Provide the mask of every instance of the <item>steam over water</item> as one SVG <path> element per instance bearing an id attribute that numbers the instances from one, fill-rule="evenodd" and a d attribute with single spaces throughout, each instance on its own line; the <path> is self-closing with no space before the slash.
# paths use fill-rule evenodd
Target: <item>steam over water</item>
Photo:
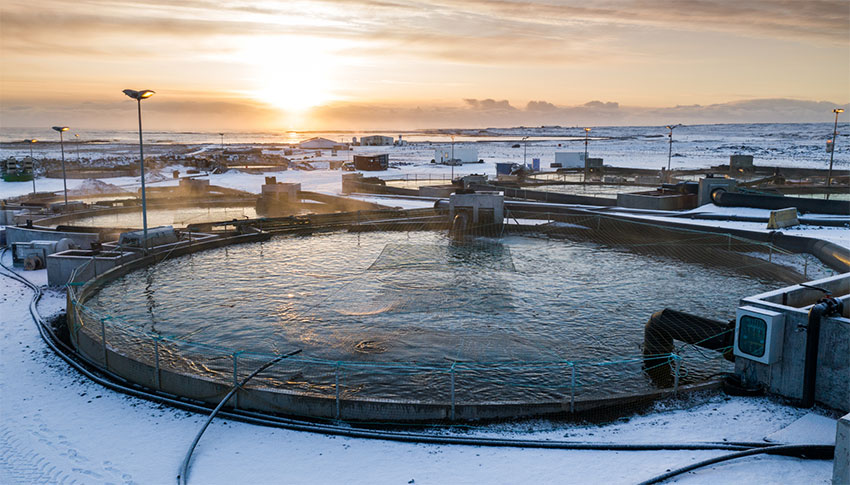
<path id="1" fill-rule="evenodd" d="M 304 349 L 300 357 L 359 363 L 390 362 L 450 367 L 453 362 L 609 361 L 640 355 L 644 326 L 652 313 L 667 307 L 721 320 L 731 319 L 740 298 L 778 287 L 778 283 L 747 277 L 726 268 L 714 268 L 587 243 L 514 236 L 458 244 L 435 232 L 380 232 L 358 234 L 336 233 L 304 237 L 280 237 L 264 243 L 233 246 L 168 260 L 154 267 L 133 272 L 107 285 L 88 305 L 149 332 L 232 349 L 269 352 Z M 565 374 L 559 371 L 556 379 L 544 372 L 525 374 L 518 385 L 513 371 L 469 369 L 458 382 L 459 399 L 535 399 L 562 396 Z M 346 393 L 394 398 L 415 396 L 427 400 L 446 396 L 445 375 L 419 379 L 365 369 L 349 369 L 345 376 Z M 645 390 L 650 386 L 638 363 L 609 368 L 582 369 L 579 381 L 586 389 Z M 326 392 L 333 381 L 332 370 L 310 373 L 309 366 L 296 369 L 282 366 L 270 385 L 289 386 L 305 392 Z M 714 351 L 686 352 L 684 382 L 697 380 L 723 369 Z M 197 356 L 183 359 L 193 367 L 226 376 L 233 364 Z"/>

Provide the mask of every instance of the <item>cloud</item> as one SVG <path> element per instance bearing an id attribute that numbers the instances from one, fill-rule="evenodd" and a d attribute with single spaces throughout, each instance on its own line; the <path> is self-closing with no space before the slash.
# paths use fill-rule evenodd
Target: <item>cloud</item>
<path id="1" fill-rule="evenodd" d="M 789 99 L 757 99 L 707 105 L 682 105 L 667 107 L 645 107 L 623 106 L 616 102 L 593 101 L 574 106 L 559 106 L 544 100 L 530 102 L 524 109 L 515 108 L 506 100 L 487 99 L 465 99 L 455 105 L 432 105 L 426 106 L 391 104 L 335 103 L 317 107 L 307 114 L 299 129 L 330 130 L 400 130 L 434 128 L 475 128 L 554 125 L 566 126 L 663 125 L 671 123 L 696 124 L 727 123 L 791 123 L 832 121 L 832 108 L 842 107 L 850 113 L 850 104 L 842 106 L 830 102 Z M 210 131 L 225 130 L 255 131 L 284 127 L 279 113 L 255 102 L 235 98 L 214 101 L 194 98 L 177 101 L 148 102 L 144 107 L 145 129 Z M 57 103 L 45 104 L 36 100 L 19 100 L 4 105 L 3 125 L 9 126 L 8 121 L 14 116 L 14 126 L 48 126 L 60 122 L 76 128 L 104 129 L 135 129 L 135 107 L 131 99 L 117 101 Z"/>
<path id="2" fill-rule="evenodd" d="M 189 1 L 183 2 L 115 0 L 80 0 L 69 10 L 66 2 L 56 0 L 6 1 L 2 9 L 0 34 L 6 53 L 52 53 L 69 49 L 69 53 L 100 55 L 107 51 L 118 55 L 132 43 L 138 51 L 150 45 L 150 54 L 163 54 L 160 44 L 164 39 L 183 39 L 184 44 L 171 42 L 175 52 L 203 52 L 211 38 L 219 39 L 214 45 L 225 50 L 229 43 L 221 38 L 267 35 L 311 35 L 325 38 L 371 43 L 360 48 L 377 51 L 391 47 L 404 49 L 406 54 L 455 62 L 528 64 L 558 61 L 571 64 L 607 58 L 630 49 L 624 41 L 637 31 L 654 32 L 662 28 L 678 32 L 710 32 L 844 46 L 850 35 L 850 22 L 846 0 L 765 0 L 753 1 L 705 0 L 683 3 L 672 0 L 614 0 L 602 3 L 573 0 L 547 2 L 464 0 L 335 1 L 265 2 L 260 6 L 238 1 Z"/>
<path id="3" fill-rule="evenodd" d="M 611 109 L 615 110 L 619 108 L 619 102 L 605 102 L 594 100 L 584 104 L 583 106 L 587 108 L 600 109 L 604 109 L 606 110 Z"/>
<path id="4" fill-rule="evenodd" d="M 523 109 L 516 109 L 506 101 L 464 99 L 462 107 L 448 106 L 414 107 L 340 103 L 317 108 L 313 113 L 314 119 L 322 123 L 316 126 L 326 129 L 340 128 L 363 129 L 472 128 L 554 125 L 569 126 L 640 125 L 664 125 L 670 123 L 699 124 L 726 123 L 778 123 L 823 122 L 831 120 L 831 110 L 838 105 L 831 102 L 781 99 L 758 99 L 717 104 L 663 107 L 642 107 L 622 106 L 617 102 L 591 101 L 577 106 L 558 106 L 546 101 L 532 101 Z M 481 106 L 510 106 L 510 109 L 481 109 Z"/>
<path id="5" fill-rule="evenodd" d="M 468 98 L 463 100 L 467 106 L 473 109 L 485 111 L 511 111 L 515 110 L 517 109 L 510 105 L 509 101 L 505 100 L 498 101 L 489 98 L 480 100 Z"/>
<path id="6" fill-rule="evenodd" d="M 549 112 L 554 111 L 558 109 L 555 105 L 546 101 L 529 101 L 526 106 L 526 111 L 535 112 Z"/>

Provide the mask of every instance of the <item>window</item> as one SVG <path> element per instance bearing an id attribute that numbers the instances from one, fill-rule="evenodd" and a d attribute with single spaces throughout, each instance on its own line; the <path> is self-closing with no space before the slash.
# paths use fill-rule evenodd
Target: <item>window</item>
<path id="1" fill-rule="evenodd" d="M 747 315 L 740 316 L 738 342 L 738 349 L 742 352 L 755 357 L 762 357 L 765 353 L 765 346 L 767 334 L 767 321 Z"/>

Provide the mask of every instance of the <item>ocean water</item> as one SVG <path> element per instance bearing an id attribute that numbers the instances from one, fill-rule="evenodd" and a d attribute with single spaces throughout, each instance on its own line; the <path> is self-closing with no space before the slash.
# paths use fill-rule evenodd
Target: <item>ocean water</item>
<path id="1" fill-rule="evenodd" d="M 722 124 L 681 126 L 674 130 L 672 168 L 688 168 L 728 162 L 729 154 L 752 154 L 757 164 L 827 168 L 829 158 L 825 143 L 832 138 L 833 123 L 790 123 L 786 124 Z M 554 151 L 584 151 L 584 130 L 577 127 L 491 128 L 476 130 L 386 131 L 381 133 L 398 138 L 399 134 L 414 146 L 401 148 L 371 147 L 358 147 L 358 151 L 388 151 L 400 160 L 427 161 L 434 157 L 432 145 L 444 145 L 452 142 L 452 131 L 455 144 L 475 144 L 482 158 L 521 158 L 526 147 L 528 162 L 534 157 L 541 157 L 545 167 Z M 669 145 L 668 130 L 661 126 L 593 127 L 589 143 L 590 156 L 602 157 L 608 165 L 658 168 L 666 164 Z M 94 130 L 79 132 L 80 138 L 66 140 L 66 156 L 73 158 L 80 149 L 83 157 L 106 158 L 111 154 L 130 159 L 137 154 L 138 133 L 134 131 Z M 342 131 L 316 132 L 281 131 L 277 132 L 227 132 L 223 140 L 225 145 L 238 147 L 262 145 L 267 148 L 296 143 L 316 135 L 344 143 L 371 133 Z M 29 138 L 42 140 L 35 147 L 37 157 L 60 158 L 57 134 L 46 127 L 37 129 L 25 128 L 4 128 L 0 135 L 0 158 L 8 156 L 23 156 L 29 154 L 29 146 L 16 142 Z M 185 146 L 210 147 L 219 146 L 222 140 L 218 133 L 201 132 L 145 131 L 145 142 L 153 154 L 176 150 L 186 153 Z M 850 169 L 850 123 L 838 123 L 839 134 L 834 161 L 836 168 Z M 519 142 L 524 148 L 511 149 Z"/>

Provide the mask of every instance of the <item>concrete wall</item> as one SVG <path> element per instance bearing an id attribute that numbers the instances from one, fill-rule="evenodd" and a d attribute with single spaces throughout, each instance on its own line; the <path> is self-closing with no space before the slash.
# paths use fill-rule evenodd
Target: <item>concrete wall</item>
<path id="1" fill-rule="evenodd" d="M 45 228 L 27 228 L 12 226 L 6 227 L 6 239 L 7 245 L 10 249 L 13 243 L 22 242 L 29 242 L 35 240 L 42 240 L 57 241 L 64 238 L 69 238 L 79 247 L 85 249 L 90 249 L 93 242 L 98 242 L 99 238 L 99 234 L 67 232 L 57 231 Z"/>
<path id="2" fill-rule="evenodd" d="M 82 267 L 78 272 L 78 281 L 83 281 L 95 278 L 116 266 L 136 258 L 141 257 L 141 253 L 118 251 L 120 252 L 107 251 L 94 255 L 87 251 L 77 250 L 69 250 L 47 256 L 48 286 L 63 286 L 68 282 L 73 270 Z"/>
<path id="3" fill-rule="evenodd" d="M 749 305 L 785 313 L 785 322 L 781 361 L 771 365 L 766 365 L 740 357 L 736 358 L 736 372 L 742 374 L 747 381 L 763 384 L 769 392 L 795 400 L 802 399 L 802 391 L 807 333 L 799 329 L 808 322 L 808 309 L 823 295 L 818 291 L 797 285 L 761 294 L 741 300 L 741 305 Z M 850 412 L 850 321 L 847 317 L 850 310 L 850 273 L 808 283 L 830 290 L 844 301 L 844 315 L 840 317 L 826 318 L 821 321 L 815 396 L 816 401 L 832 408 Z"/>
<path id="4" fill-rule="evenodd" d="M 617 195 L 617 206 L 621 207 L 654 210 L 679 210 L 696 208 L 697 198 L 696 194 L 670 194 L 660 195 L 654 191 L 637 193 L 622 193 Z"/>
<path id="5" fill-rule="evenodd" d="M 836 433 L 833 478 L 833 485 L 843 485 L 850 484 L 850 413 L 837 420 Z"/>
<path id="6" fill-rule="evenodd" d="M 283 389 L 251 386 L 238 392 L 235 400 L 230 404 L 242 409 L 298 416 L 307 416 L 358 421 L 387 420 L 401 422 L 444 421 L 453 417 L 458 420 L 502 419 L 523 416 L 540 416 L 566 413 L 572 409 L 576 412 L 605 409 L 616 409 L 622 406 L 648 402 L 673 394 L 670 389 L 641 394 L 619 395 L 611 398 L 577 399 L 571 403 L 569 396 L 538 402 L 479 402 L 467 403 L 433 402 L 341 397 L 338 402 L 335 395 L 308 395 Z M 113 374 L 151 389 L 216 405 L 232 387 L 228 379 L 216 380 L 207 376 L 191 375 L 156 366 L 152 346 L 124 349 L 113 347 L 110 327 L 106 327 L 107 342 L 105 346 L 101 337 L 101 321 L 96 318 L 81 318 L 71 301 L 73 293 L 69 287 L 68 298 L 68 322 L 72 343 L 83 358 Z M 110 270 L 76 290 L 76 297 L 84 302 L 104 284 L 129 272 L 154 263 L 166 255 L 161 253 L 133 260 Z M 171 257 L 241 242 L 250 242 L 268 237 L 264 233 L 204 241 L 190 246 L 177 247 Z M 679 387 L 680 393 L 717 388 L 716 381 Z"/>

